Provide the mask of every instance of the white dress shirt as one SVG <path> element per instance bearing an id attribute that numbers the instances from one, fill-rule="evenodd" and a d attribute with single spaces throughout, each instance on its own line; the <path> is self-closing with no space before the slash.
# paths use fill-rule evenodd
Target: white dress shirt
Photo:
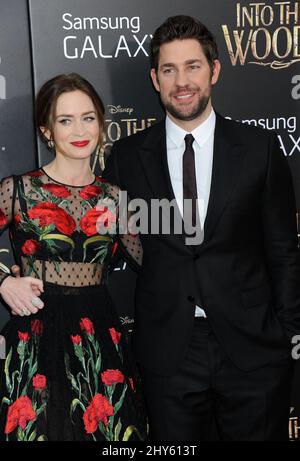
<path id="1" fill-rule="evenodd" d="M 210 192 L 212 171 L 214 136 L 216 120 L 215 110 L 211 110 L 209 117 L 200 125 L 191 132 L 194 138 L 193 147 L 195 154 L 195 163 L 197 187 L 198 207 L 201 226 L 203 228 L 206 216 Z M 188 133 L 177 125 L 167 116 L 166 118 L 167 156 L 168 165 L 171 182 L 175 198 L 182 216 L 183 216 L 183 154 L 185 150 L 185 137 Z M 195 316 L 206 317 L 204 310 L 198 306 L 196 306 Z"/>

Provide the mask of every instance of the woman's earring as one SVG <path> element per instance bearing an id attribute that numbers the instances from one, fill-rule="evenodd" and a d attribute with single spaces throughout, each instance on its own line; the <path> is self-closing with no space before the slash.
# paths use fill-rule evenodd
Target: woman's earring
<path id="1" fill-rule="evenodd" d="M 51 150 L 54 148 L 55 144 L 53 140 L 50 140 L 46 143 L 48 144 L 48 148 Z"/>

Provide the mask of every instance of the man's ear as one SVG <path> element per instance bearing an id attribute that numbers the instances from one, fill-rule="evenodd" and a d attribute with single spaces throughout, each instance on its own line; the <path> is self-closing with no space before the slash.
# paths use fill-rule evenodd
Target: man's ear
<path id="1" fill-rule="evenodd" d="M 156 90 L 156 91 L 160 92 L 160 87 L 158 79 L 156 70 L 153 67 L 150 72 L 150 77 L 151 75 L 152 82 Z"/>
<path id="2" fill-rule="evenodd" d="M 214 66 L 212 74 L 211 83 L 213 85 L 215 85 L 217 83 L 220 73 L 221 68 L 221 64 L 219 60 L 214 60 Z"/>

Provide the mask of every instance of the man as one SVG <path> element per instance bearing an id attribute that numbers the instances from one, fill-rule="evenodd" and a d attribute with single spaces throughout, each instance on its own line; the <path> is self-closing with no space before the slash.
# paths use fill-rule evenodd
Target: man
<path id="1" fill-rule="evenodd" d="M 217 46 L 211 33 L 197 20 L 185 15 L 168 18 L 155 32 L 151 45 L 151 78 L 166 110 L 166 120 L 142 132 L 115 143 L 104 174 L 106 178 L 128 192 L 131 199 L 140 198 L 150 204 L 152 199 L 175 199 L 182 214 L 184 200 L 198 200 L 198 225 L 204 229 L 204 239 L 198 245 L 186 244 L 185 235 L 178 235 L 173 231 L 168 235 L 141 235 L 143 250 L 143 264 L 137 280 L 134 349 L 142 374 L 152 439 L 173 441 L 196 440 L 209 440 L 213 417 L 222 440 L 288 440 L 289 395 L 291 380 L 291 338 L 300 331 L 300 277 L 294 192 L 287 162 L 280 150 L 276 134 L 227 120 L 214 112 L 211 101 L 211 90 L 218 80 L 220 69 Z"/>

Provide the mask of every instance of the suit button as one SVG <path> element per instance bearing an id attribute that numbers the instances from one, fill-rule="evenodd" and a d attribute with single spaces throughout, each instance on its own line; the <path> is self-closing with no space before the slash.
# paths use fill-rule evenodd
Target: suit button
<path id="1" fill-rule="evenodd" d="M 196 299 L 192 296 L 188 296 L 187 298 L 189 302 L 194 302 L 195 300 Z"/>
<path id="2" fill-rule="evenodd" d="M 199 259 L 199 255 L 194 255 L 193 258 L 194 261 L 197 261 Z"/>

